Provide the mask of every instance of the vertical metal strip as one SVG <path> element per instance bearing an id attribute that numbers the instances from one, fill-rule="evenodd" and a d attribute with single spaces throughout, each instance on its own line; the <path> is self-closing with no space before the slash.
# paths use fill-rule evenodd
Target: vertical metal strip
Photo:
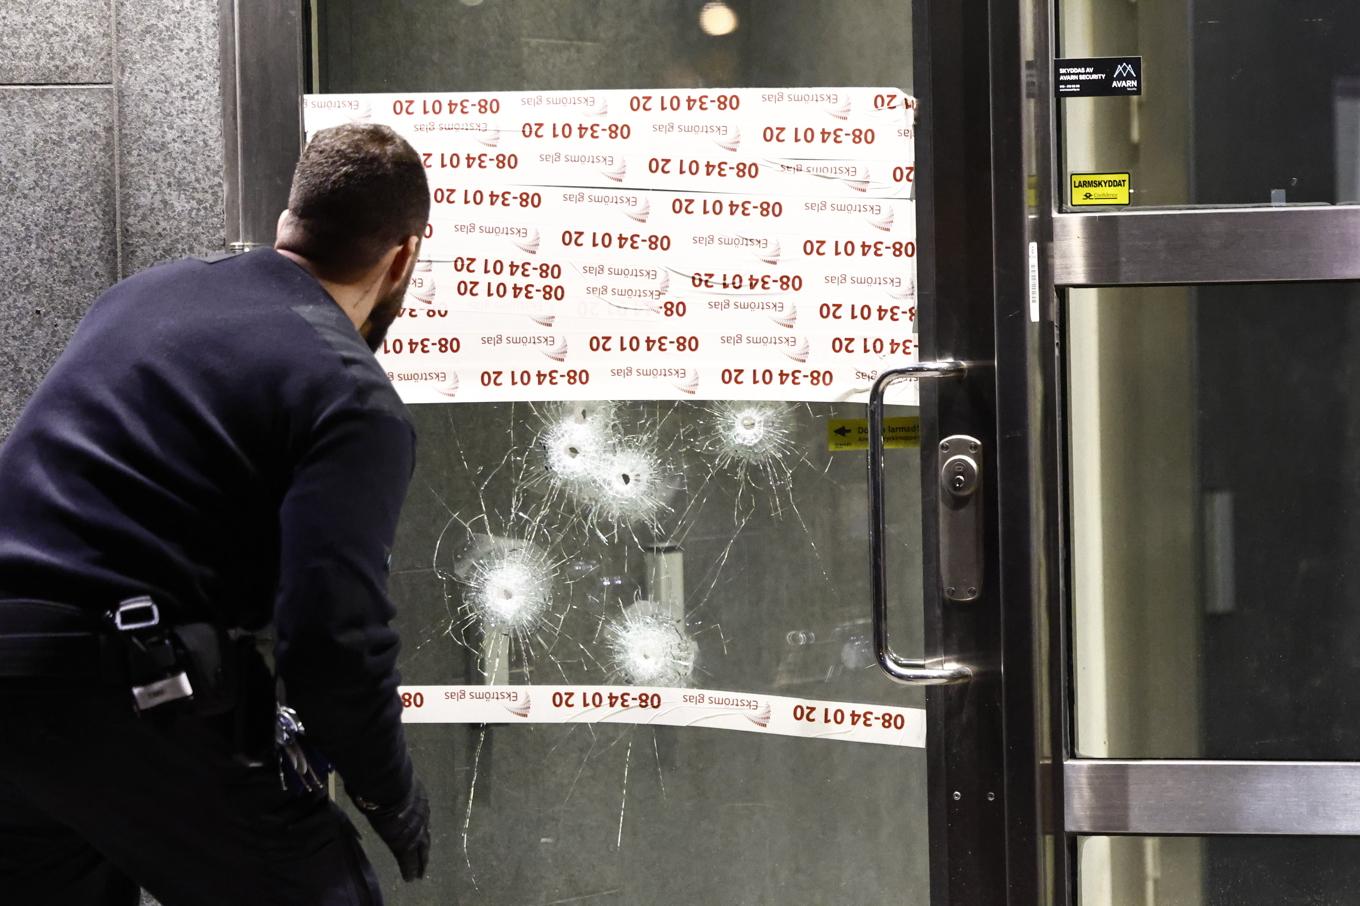
<path id="1" fill-rule="evenodd" d="M 923 355 L 938 359 L 959 359 L 981 366 L 965 380 L 921 387 L 922 437 L 941 438 L 955 433 L 975 436 L 986 449 L 996 449 L 995 372 L 987 366 L 994 360 L 994 315 L 991 96 L 992 86 L 992 10 L 987 0 L 915 0 L 913 22 L 915 38 L 915 91 L 922 104 L 918 125 L 918 231 L 925 254 L 918 269 L 918 308 Z M 960 906 L 1007 902 L 1000 610 L 996 582 L 998 561 L 996 483 L 984 491 L 984 567 L 991 592 L 968 604 L 944 603 L 939 592 L 938 536 L 939 451 L 933 442 L 921 449 L 924 567 L 927 657 L 955 656 L 974 668 L 974 679 L 965 686 L 936 687 L 927 691 L 932 906 Z"/>
<path id="2" fill-rule="evenodd" d="M 121 83 L 120 63 L 119 18 L 120 0 L 111 0 L 110 9 L 111 64 L 112 92 L 112 141 L 113 163 L 115 275 L 119 281 L 125 277 L 124 257 L 122 172 L 123 168 L 121 138 L 122 126 Z"/>
<path id="3" fill-rule="evenodd" d="M 305 23 L 301 3 L 266 0 L 223 0 L 230 7 L 232 52 L 223 51 L 224 64 L 233 67 L 231 98 L 235 116 L 226 126 L 234 128 L 234 143 L 228 138 L 226 150 L 236 158 L 235 203 L 229 202 L 229 221 L 235 225 L 235 236 L 228 236 L 235 243 L 272 244 L 277 216 L 286 206 L 289 183 L 302 143 L 300 104 L 307 65 Z M 224 105 L 229 93 L 224 89 Z"/>
<path id="4" fill-rule="evenodd" d="M 999 598 L 1003 671 L 1002 710 L 1004 716 L 1006 864 L 1007 900 L 1011 905 L 1040 903 L 1045 879 L 1040 808 L 1042 789 L 1039 779 L 1042 711 L 1037 637 L 1042 584 L 1037 572 L 1044 520 L 1041 484 L 1036 482 L 1037 434 L 1033 401 L 1043 397 L 1042 378 L 1036 366 L 1036 344 L 1041 321 L 1030 317 L 1030 243 L 1035 237 L 1028 213 L 1027 94 L 1026 2 L 1009 2 L 992 6 L 990 120 L 992 162 L 993 274 L 993 328 L 995 332 L 997 444 L 993 460 L 998 490 L 998 574 L 991 584 Z"/>
<path id="5" fill-rule="evenodd" d="M 225 240 L 228 246 L 238 241 L 241 234 L 241 203 L 242 191 L 240 167 L 239 79 L 237 20 L 236 0 L 219 0 L 219 19 L 220 83 L 223 131 L 223 181 L 225 224 Z"/>
<path id="6" fill-rule="evenodd" d="M 238 243 L 245 241 L 246 227 L 244 209 L 244 199 L 246 195 L 246 181 L 244 169 L 243 131 L 241 114 L 242 104 L 241 74 L 242 70 L 241 34 L 240 29 L 241 14 L 239 0 L 232 0 L 232 68 L 233 76 L 232 91 L 234 116 L 233 125 L 236 170 L 235 174 L 236 204 L 236 236 L 233 241 Z"/>
<path id="7" fill-rule="evenodd" d="M 1028 0 L 1033 32 L 1033 97 L 1029 105 L 1028 137 L 1034 146 L 1034 192 L 1030 239 L 1039 245 L 1039 319 L 1031 369 L 1036 378 L 1030 393 L 1036 459 L 1031 470 L 1036 504 L 1043 518 L 1036 531 L 1034 552 L 1037 619 L 1034 635 L 1040 651 L 1035 673 L 1041 683 L 1042 749 L 1037 771 L 1040 780 L 1041 838 L 1050 842 L 1048 871 L 1040 901 L 1059 906 L 1073 906 L 1076 895 L 1076 843 L 1066 836 L 1062 823 L 1065 783 L 1061 763 L 1072 753 L 1072 699 L 1068 636 L 1069 598 L 1066 447 L 1063 442 L 1064 383 L 1061 344 L 1062 310 L 1054 282 L 1053 220 L 1059 207 L 1062 150 L 1061 125 L 1052 82 L 1058 41 L 1056 0 Z"/>

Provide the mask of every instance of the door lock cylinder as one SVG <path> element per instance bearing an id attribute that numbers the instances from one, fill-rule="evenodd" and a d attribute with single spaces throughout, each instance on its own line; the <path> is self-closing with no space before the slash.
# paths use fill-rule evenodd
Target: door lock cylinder
<path id="1" fill-rule="evenodd" d="M 940 441 L 939 452 L 942 461 L 939 474 L 940 489 L 938 511 L 941 586 L 946 600 L 969 603 L 978 599 L 982 590 L 982 496 L 979 492 L 983 478 L 983 448 L 980 440 L 966 435 L 953 435 Z"/>

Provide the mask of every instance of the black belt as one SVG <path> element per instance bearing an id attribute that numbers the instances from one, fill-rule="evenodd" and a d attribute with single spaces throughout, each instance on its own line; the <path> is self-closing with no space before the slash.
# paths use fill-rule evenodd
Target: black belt
<path id="1" fill-rule="evenodd" d="M 36 600 L 0 600 L 0 679 L 56 679 L 106 685 L 125 685 L 127 681 L 126 662 L 112 635 L 101 626 L 100 615 L 74 605 Z"/>
<path id="2" fill-rule="evenodd" d="M 275 757 L 275 680 L 255 646 L 254 635 L 236 630 L 220 630 L 211 623 L 189 623 L 161 628 L 161 616 L 150 598 L 127 599 L 107 613 L 68 604 L 33 600 L 0 600 L 0 696 L 48 689 L 120 687 L 130 694 L 129 706 L 141 713 L 175 702 L 179 715 L 186 704 L 197 718 L 227 718 L 234 755 L 246 764 L 263 765 Z M 155 628 L 151 634 L 138 636 L 139 630 Z"/>

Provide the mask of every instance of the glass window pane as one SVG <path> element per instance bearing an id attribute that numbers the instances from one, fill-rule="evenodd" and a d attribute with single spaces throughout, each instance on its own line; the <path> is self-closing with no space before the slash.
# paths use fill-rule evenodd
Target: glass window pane
<path id="1" fill-rule="evenodd" d="M 666 0 L 350 0 L 315 0 L 320 90 L 334 92 L 544 90 L 726 86 L 911 86 L 912 35 L 909 3 L 892 0 L 856 0 L 831 4 L 822 0 L 784 0 L 778 3 L 732 0 L 723 4 Z M 700 20 L 706 6 L 730 9 L 732 19 Z M 734 26 L 728 34 L 710 35 L 704 28 Z"/>
<path id="2" fill-rule="evenodd" d="M 770 471 L 718 468 L 707 444 L 724 404 L 662 404 L 618 406 L 620 436 L 657 441 L 674 488 L 655 521 L 624 524 L 582 511 L 540 475 L 555 404 L 416 405 L 420 462 L 399 534 L 392 583 L 406 646 L 400 668 L 407 684 L 477 683 L 494 678 L 501 683 L 685 685 L 838 701 L 922 705 L 920 692 L 895 688 L 870 664 L 863 455 L 826 452 L 827 418 L 859 415 L 856 406 L 790 406 L 787 456 Z M 429 903 L 485 897 L 488 902 L 548 902 L 613 890 L 616 903 L 762 903 L 838 897 L 843 891 L 926 890 L 925 756 L 919 749 L 758 736 L 699 728 L 408 725 L 419 771 L 430 786 L 440 832 L 432 877 L 424 886 L 391 886 L 395 903 Z M 552 575 L 545 620 L 488 649 L 478 638 L 476 612 L 499 605 L 493 583 L 478 580 L 496 567 L 496 543 L 527 541 L 548 556 L 537 568 Z M 895 449 L 892 539 L 905 589 L 894 604 L 902 650 L 919 650 L 919 454 Z M 668 658 L 669 678 L 654 678 L 620 651 L 616 627 L 639 612 L 639 600 L 661 603 L 693 648 Z"/>
<path id="3" fill-rule="evenodd" d="M 1360 629 L 1355 564 L 1360 488 L 1349 465 L 1360 435 L 1359 294 L 1350 284 L 1276 285 L 1088 289 L 1068 294 L 1073 622 L 1077 748 L 1088 757 L 1180 757 L 1347 760 L 1360 758 L 1360 662 L 1355 653 Z"/>
<path id="4" fill-rule="evenodd" d="M 1078 840 L 1079 906 L 1279 906 L 1283 904 L 1308 904 L 1312 906 L 1351 906 L 1360 887 L 1360 837 L 1086 837 Z"/>
<path id="5" fill-rule="evenodd" d="M 1265 205 L 1281 203 L 1354 203 L 1360 198 L 1360 58 L 1353 50 L 1360 39 L 1360 6 L 1349 3 L 1278 0 L 1139 0 L 1061 0 L 1059 56 L 1143 56 L 1143 96 L 1059 100 L 1066 172 L 1130 172 L 1134 205 Z"/>
<path id="6" fill-rule="evenodd" d="M 891 685 L 870 663 L 864 454 L 828 452 L 828 418 L 863 417 L 862 406 L 792 404 L 777 408 L 784 439 L 772 468 L 723 458 L 712 440 L 726 410 L 719 403 L 605 403 L 612 432 L 662 457 L 665 497 L 653 518 L 621 519 L 577 503 L 545 474 L 550 429 L 565 410 L 549 403 L 412 406 L 420 438 L 417 470 L 394 553 L 392 587 L 406 644 L 401 665 L 405 683 L 628 683 L 630 669 L 620 657 L 616 624 L 642 601 L 659 600 L 691 644 L 672 665 L 675 681 L 702 688 L 917 706 L 923 696 Z M 436 826 L 431 878 L 421 885 L 401 885 L 381 856 L 375 859 L 392 903 L 496 902 L 613 904 L 847 902 L 892 889 L 924 901 L 927 895 L 925 753 L 914 749 L 773 737 L 703 729 L 612 726 L 409 725 L 418 768 L 431 790 Z M 890 0 L 711 3 L 625 0 L 317 0 L 314 9 L 318 87 L 327 92 L 536 90 L 713 86 L 893 85 L 910 90 L 910 5 Z M 532 542 L 550 572 L 550 620 L 502 641 L 481 642 L 469 610 L 496 604 L 478 576 L 507 542 Z M 918 450 L 890 450 L 891 540 L 897 553 L 894 633 L 904 653 L 921 648 L 920 481 Z M 736 24 L 726 35 L 705 32 L 705 8 Z"/>

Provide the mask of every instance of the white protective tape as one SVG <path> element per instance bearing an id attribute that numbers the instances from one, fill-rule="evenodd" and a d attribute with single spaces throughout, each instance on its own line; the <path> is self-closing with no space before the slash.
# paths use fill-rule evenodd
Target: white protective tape
<path id="1" fill-rule="evenodd" d="M 602 723 L 719 729 L 772 735 L 917 748 L 925 747 L 926 729 L 924 709 L 796 698 L 755 693 L 667 687 L 560 685 L 456 685 L 452 686 L 404 686 L 400 688 L 405 723 L 460 724 L 589 724 Z"/>
<path id="2" fill-rule="evenodd" d="M 411 403 L 629 399 L 759 399 L 861 402 L 881 371 L 917 360 L 914 100 L 895 88 L 847 88 L 311 95 L 303 100 L 306 133 L 349 122 L 383 123 L 401 133 L 422 156 L 430 180 L 432 213 L 402 314 L 389 333 L 379 358 L 404 400 Z M 903 381 L 890 391 L 890 403 L 915 404 L 916 383 Z"/>

